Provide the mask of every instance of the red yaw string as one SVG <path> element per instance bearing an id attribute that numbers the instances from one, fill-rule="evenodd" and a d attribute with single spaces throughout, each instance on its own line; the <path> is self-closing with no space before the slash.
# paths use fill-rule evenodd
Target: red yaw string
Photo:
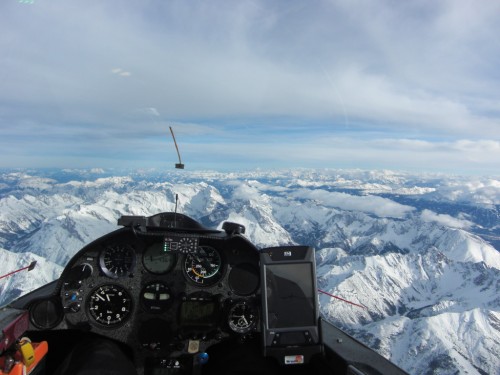
<path id="1" fill-rule="evenodd" d="M 37 262 L 35 261 L 34 261 L 30 263 L 31 264 L 27 266 L 20 269 L 16 270 L 4 275 L 0 276 L 0 279 L 2 279 L 10 276 L 14 274 L 22 271 L 27 269 L 29 271 L 33 270 L 35 267 Z"/>
<path id="2" fill-rule="evenodd" d="M 322 290 L 318 289 L 319 292 L 327 295 L 334 298 L 338 299 L 342 301 L 358 307 L 365 309 L 367 309 L 367 307 L 363 305 L 357 304 L 355 303 L 342 298 L 329 293 Z"/>

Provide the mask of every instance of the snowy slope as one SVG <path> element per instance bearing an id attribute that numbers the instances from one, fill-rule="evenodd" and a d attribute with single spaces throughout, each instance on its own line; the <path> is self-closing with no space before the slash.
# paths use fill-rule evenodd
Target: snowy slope
<path id="1" fill-rule="evenodd" d="M 40 256 L 30 253 L 13 253 L 1 248 L 0 249 L 0 275 L 5 275 L 11 272 L 28 266 L 35 260 L 37 263 L 34 269 L 30 271 L 24 270 L 7 277 L 0 280 L 0 306 L 24 294 L 58 278 L 64 268 L 53 263 Z"/>

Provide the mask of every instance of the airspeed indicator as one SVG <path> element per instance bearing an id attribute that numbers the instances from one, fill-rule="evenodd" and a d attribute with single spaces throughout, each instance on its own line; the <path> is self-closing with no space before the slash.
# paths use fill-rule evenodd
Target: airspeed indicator
<path id="1" fill-rule="evenodd" d="M 218 282 L 223 277 L 223 264 L 221 256 L 217 249 L 208 246 L 199 246 L 196 252 L 187 254 L 184 260 L 183 269 L 184 273 L 188 280 L 199 286 L 211 286 Z"/>

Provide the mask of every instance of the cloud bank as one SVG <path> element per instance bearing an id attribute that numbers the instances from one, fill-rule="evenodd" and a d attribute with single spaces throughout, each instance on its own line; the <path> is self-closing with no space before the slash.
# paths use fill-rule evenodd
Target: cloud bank
<path id="1" fill-rule="evenodd" d="M 246 162 L 255 168 L 263 159 L 252 155 L 266 154 L 275 164 L 286 165 L 280 151 L 289 153 L 288 166 L 301 164 L 303 154 L 327 166 L 339 161 L 343 167 L 384 168 L 391 160 L 414 169 L 436 169 L 482 173 L 499 170 L 500 80 L 498 73 L 500 47 L 495 38 L 500 34 L 500 2 L 486 2 L 480 6 L 466 0 L 449 0 L 437 2 L 408 1 L 396 4 L 390 1 L 314 1 L 310 2 L 250 0 L 230 3 L 220 0 L 202 4 L 192 1 L 55 1 L 24 4 L 13 0 L 0 3 L 0 145 L 11 157 L 0 166 L 48 166 L 64 160 L 68 167 L 116 165 L 123 161 L 148 166 L 159 163 L 160 134 L 176 123 L 176 133 L 188 139 L 187 153 L 203 167 L 197 150 L 207 150 L 203 159 L 227 168 L 243 157 L 232 153 L 232 164 L 217 155 L 232 144 L 247 152 Z M 309 151 L 290 153 L 290 148 L 306 144 Z M 204 130 L 193 135 L 193 127 Z"/>

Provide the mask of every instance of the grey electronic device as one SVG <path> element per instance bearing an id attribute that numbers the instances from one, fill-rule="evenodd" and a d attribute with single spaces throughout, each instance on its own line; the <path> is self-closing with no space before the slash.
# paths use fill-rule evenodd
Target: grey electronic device
<path id="1" fill-rule="evenodd" d="M 264 355 L 276 358 L 283 365 L 303 364 L 308 362 L 313 355 L 322 351 L 319 323 L 318 298 L 316 276 L 314 250 L 307 246 L 284 246 L 263 249 L 260 254 L 262 289 L 262 330 Z"/>

